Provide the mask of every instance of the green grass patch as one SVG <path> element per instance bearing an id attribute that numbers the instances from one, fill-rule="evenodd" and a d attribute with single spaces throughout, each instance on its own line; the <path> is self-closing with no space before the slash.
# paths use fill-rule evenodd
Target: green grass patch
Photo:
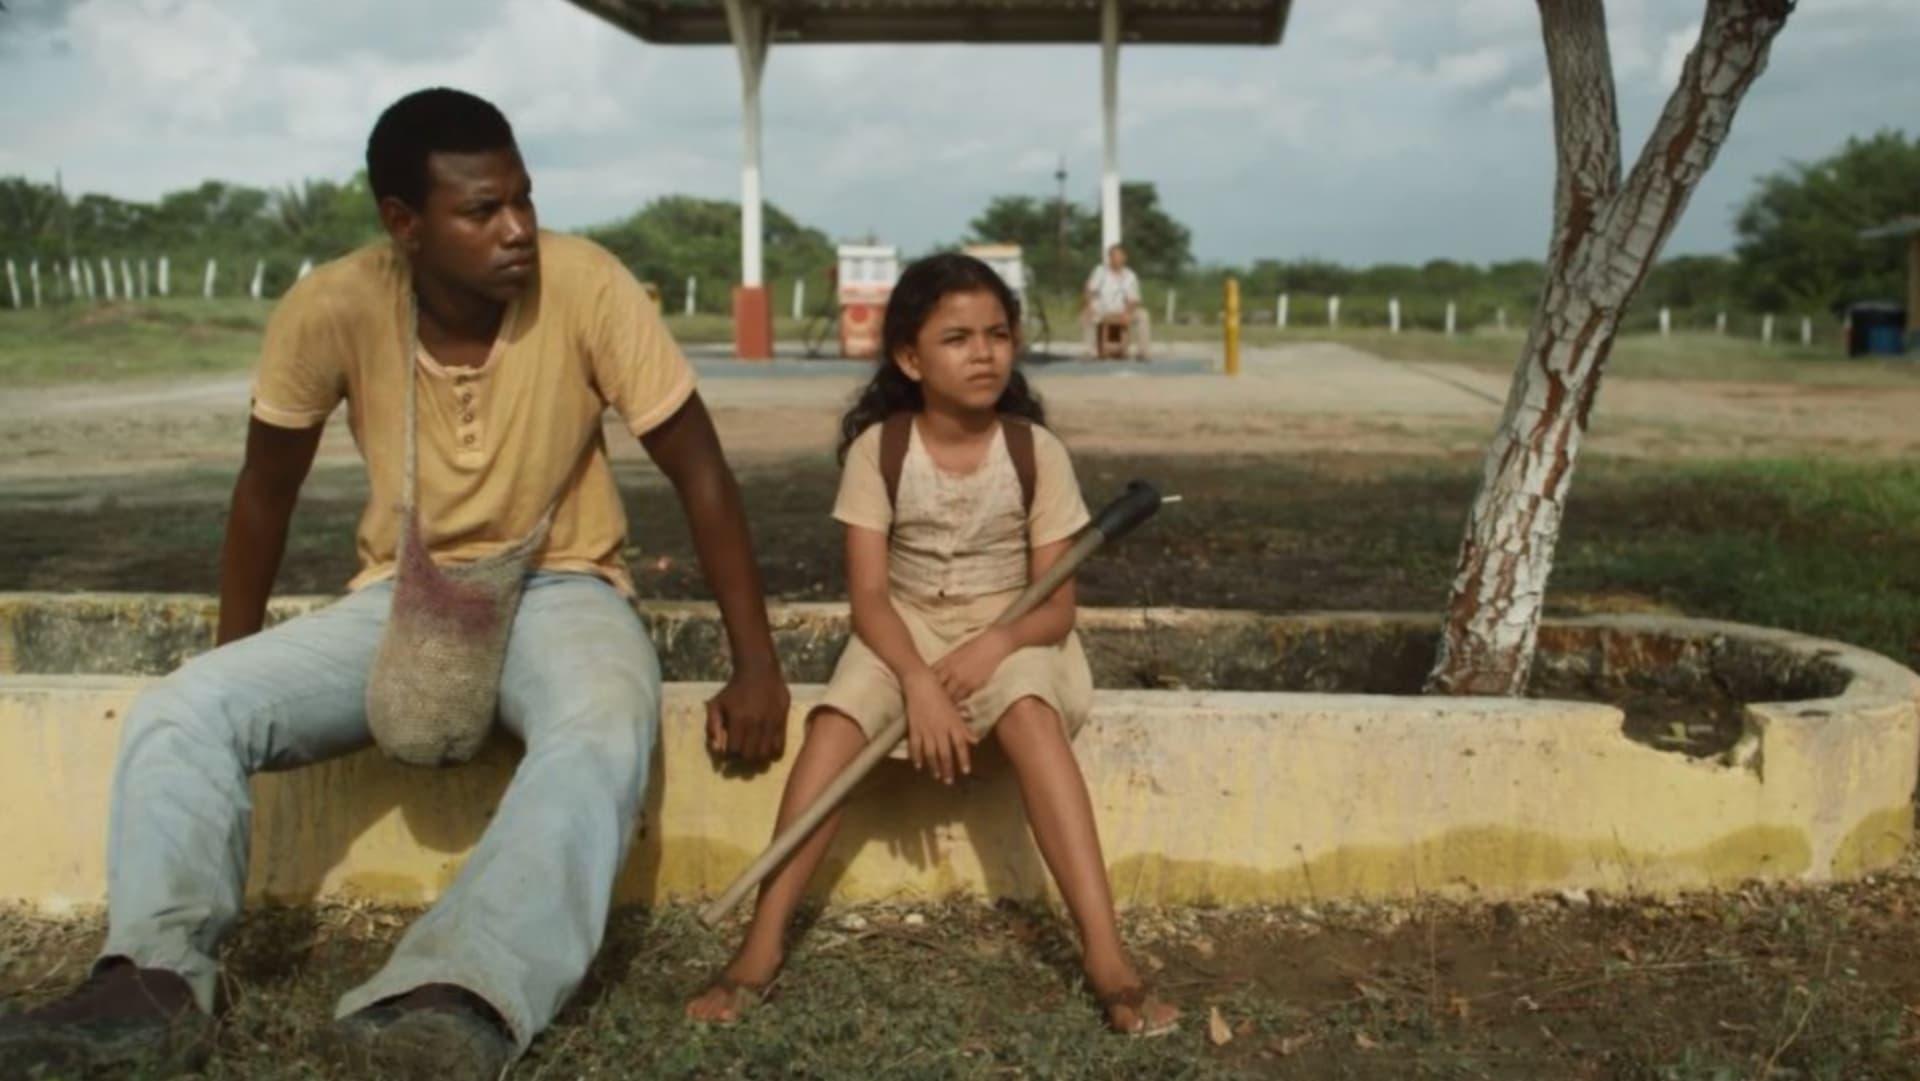
<path id="1" fill-rule="evenodd" d="M 1797 630 L 1869 647 L 1920 667 L 1920 464 L 1844 463 L 1811 459 L 1666 464 L 1588 456 L 1576 476 L 1547 601 L 1557 611 L 1660 609 Z M 1437 611 L 1444 602 L 1478 471 L 1477 460 L 1330 455 L 1217 459 L 1086 455 L 1077 464 L 1089 500 L 1097 502 L 1135 476 L 1187 497 L 1149 527 L 1088 565 L 1079 578 L 1083 603 L 1102 606 L 1173 605 L 1274 611 L 1391 609 Z M 0 588 L 213 592 L 230 475 L 205 470 L 139 479 L 52 481 L 0 494 Z M 771 596 L 787 600 L 841 599 L 841 538 L 826 514 L 837 481 L 834 466 L 826 457 L 743 473 L 746 504 Z M 355 570 L 352 533 L 365 491 L 357 466 L 322 471 L 298 509 L 278 588 L 284 592 L 336 592 Z M 629 553 L 642 593 L 670 599 L 708 595 L 671 492 L 649 466 L 622 465 L 621 480 L 634 532 Z"/>

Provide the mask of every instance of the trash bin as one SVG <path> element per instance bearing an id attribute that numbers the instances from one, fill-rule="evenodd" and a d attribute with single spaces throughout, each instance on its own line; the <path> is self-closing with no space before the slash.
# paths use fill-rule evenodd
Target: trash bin
<path id="1" fill-rule="evenodd" d="M 1864 302 L 1851 305 L 1847 308 L 1848 342 L 1847 352 L 1850 357 L 1869 356 L 1899 356 L 1905 352 L 1906 323 L 1907 313 L 1905 308 L 1892 302 Z"/>

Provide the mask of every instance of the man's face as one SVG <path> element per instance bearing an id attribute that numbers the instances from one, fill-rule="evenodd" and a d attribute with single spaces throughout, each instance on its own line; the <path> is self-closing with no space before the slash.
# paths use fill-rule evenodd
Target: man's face
<path id="1" fill-rule="evenodd" d="M 1111 268 L 1116 271 L 1125 269 L 1127 262 L 1127 256 L 1124 248 L 1116 246 L 1109 250 L 1108 257 L 1108 262 Z"/>
<path id="2" fill-rule="evenodd" d="M 424 207 L 389 220 L 389 227 L 401 240 L 418 267 L 454 284 L 497 301 L 510 301 L 534 282 L 538 270 L 537 219 L 531 196 L 531 181 L 516 148 L 473 153 L 432 153 L 427 159 L 428 187 Z"/>

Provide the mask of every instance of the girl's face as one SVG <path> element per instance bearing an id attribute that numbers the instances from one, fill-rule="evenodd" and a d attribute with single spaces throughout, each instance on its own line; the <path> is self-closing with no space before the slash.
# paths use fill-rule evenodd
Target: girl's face
<path id="1" fill-rule="evenodd" d="M 985 289 L 948 293 L 936 305 L 911 346 L 898 352 L 894 360 L 908 377 L 921 384 L 928 403 L 964 411 L 993 411 L 1010 380 L 1016 343 L 1013 329 L 997 296 Z"/>

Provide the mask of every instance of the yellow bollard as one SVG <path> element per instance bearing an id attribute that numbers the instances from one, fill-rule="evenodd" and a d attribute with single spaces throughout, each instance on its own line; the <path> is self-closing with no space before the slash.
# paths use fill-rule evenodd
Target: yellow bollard
<path id="1" fill-rule="evenodd" d="M 1224 339 L 1225 343 L 1225 374 L 1238 375 L 1240 368 L 1240 292 L 1238 280 L 1229 276 L 1225 283 Z"/>

